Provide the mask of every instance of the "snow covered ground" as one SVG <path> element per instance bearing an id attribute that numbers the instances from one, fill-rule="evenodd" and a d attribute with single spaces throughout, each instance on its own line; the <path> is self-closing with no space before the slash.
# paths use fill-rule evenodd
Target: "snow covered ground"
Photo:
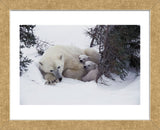
<path id="1" fill-rule="evenodd" d="M 38 55 L 35 48 L 23 49 L 24 54 L 33 60 L 32 64 L 30 64 L 27 72 L 23 74 L 20 78 L 20 104 L 23 105 L 140 105 L 140 77 L 136 77 L 136 74 L 132 72 L 129 73 L 125 81 L 122 81 L 119 77 L 115 77 L 115 81 L 105 78 L 107 85 L 101 84 L 96 84 L 96 81 L 84 82 L 68 78 L 63 78 L 62 82 L 58 83 L 55 85 L 44 85 L 45 80 L 43 79 L 41 74 L 37 67 L 37 64 L 41 56 Z M 85 31 L 88 26 L 36 26 L 35 30 L 35 34 L 42 40 L 54 43 L 55 44 L 73 45 L 81 48 L 85 48 L 89 47 L 90 39 L 85 35 Z"/>

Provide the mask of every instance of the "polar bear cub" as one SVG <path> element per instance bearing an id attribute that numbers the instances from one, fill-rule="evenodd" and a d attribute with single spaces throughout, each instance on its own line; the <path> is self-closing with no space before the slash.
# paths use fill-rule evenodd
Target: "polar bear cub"
<path id="1" fill-rule="evenodd" d="M 98 73 L 98 65 L 94 62 L 90 61 L 86 61 L 84 64 L 84 68 L 87 73 L 83 78 L 82 76 L 82 81 L 86 81 L 84 82 L 89 81 L 96 80 Z"/>
<path id="2" fill-rule="evenodd" d="M 97 64 L 99 64 L 100 60 L 100 54 L 94 50 L 93 50 L 90 48 L 85 50 L 86 54 L 79 55 L 79 59 L 80 63 L 84 63 L 83 64 L 87 61 L 92 61 L 96 63 Z M 91 50 L 92 50 L 92 51 L 91 52 Z"/>
<path id="3" fill-rule="evenodd" d="M 85 62 L 89 60 L 89 56 L 85 55 L 80 55 L 79 57 L 79 61 L 84 64 Z"/>

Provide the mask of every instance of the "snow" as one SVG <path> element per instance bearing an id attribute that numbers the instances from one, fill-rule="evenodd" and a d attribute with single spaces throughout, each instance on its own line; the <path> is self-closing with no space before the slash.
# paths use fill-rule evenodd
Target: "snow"
<path id="1" fill-rule="evenodd" d="M 69 25 L 65 26 L 65 25 L 61 26 L 37 26 L 35 30 L 36 35 L 38 35 L 41 40 L 50 42 L 54 44 L 68 45 L 72 45 L 76 46 L 80 48 L 85 48 L 89 47 L 89 44 L 91 40 L 89 39 L 85 33 L 85 31 L 86 31 L 88 27 L 92 27 L 90 26 L 80 26 L 72 25 L 74 26 Z"/>
<path id="2" fill-rule="evenodd" d="M 95 81 L 85 82 L 68 78 L 63 78 L 62 82 L 58 83 L 55 85 L 44 85 L 45 81 L 42 76 L 37 66 L 38 62 L 41 57 L 37 53 L 35 47 L 34 47 L 27 49 L 28 48 L 23 49 L 23 53 L 34 61 L 29 65 L 27 72 L 23 74 L 20 78 L 20 104 L 23 105 L 140 105 L 140 77 L 135 75 L 135 73 L 131 71 L 123 82 L 118 76 L 114 75 L 115 81 L 109 79 L 105 77 L 103 77 L 107 85 L 98 83 L 98 85 Z M 81 48 L 85 48 L 89 47 L 90 39 L 85 34 L 85 30 L 89 26 L 36 26 L 35 30 L 35 34 L 42 40 L 49 42 L 53 42 L 54 44 L 58 44 L 73 45 Z"/>

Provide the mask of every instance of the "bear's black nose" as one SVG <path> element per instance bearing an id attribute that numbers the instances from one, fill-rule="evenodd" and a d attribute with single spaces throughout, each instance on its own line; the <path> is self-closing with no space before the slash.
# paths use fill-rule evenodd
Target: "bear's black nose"
<path id="1" fill-rule="evenodd" d="M 86 66 L 83 67 L 86 68 Z"/>
<path id="2" fill-rule="evenodd" d="M 62 81 L 62 78 L 59 78 L 59 81 Z"/>
<path id="3" fill-rule="evenodd" d="M 80 60 L 81 63 L 84 61 Z"/>

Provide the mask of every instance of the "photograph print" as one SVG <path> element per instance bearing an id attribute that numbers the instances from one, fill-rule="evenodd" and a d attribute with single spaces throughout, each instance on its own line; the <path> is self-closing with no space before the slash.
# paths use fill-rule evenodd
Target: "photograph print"
<path id="1" fill-rule="evenodd" d="M 20 105 L 140 105 L 140 40 L 140 25 L 19 25 L 20 37 L 19 67 L 20 83 Z"/>

